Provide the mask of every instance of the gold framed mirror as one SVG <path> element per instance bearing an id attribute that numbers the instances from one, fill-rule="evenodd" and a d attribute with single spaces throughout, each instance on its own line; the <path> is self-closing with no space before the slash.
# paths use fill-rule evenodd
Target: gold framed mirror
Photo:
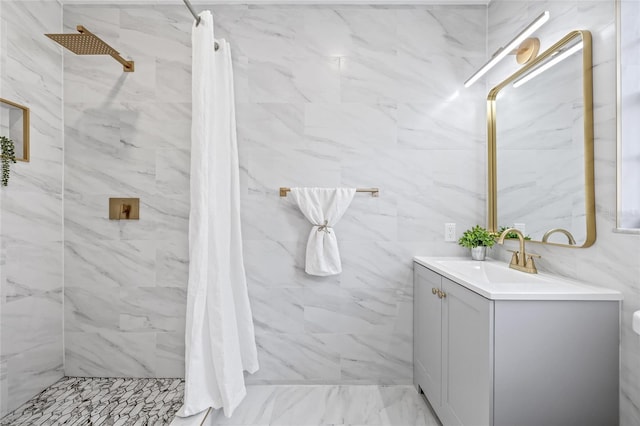
<path id="1" fill-rule="evenodd" d="M 571 247 L 590 247 L 596 240 L 594 172 L 592 52 L 591 33 L 578 29 L 569 33 L 531 62 L 514 73 L 491 90 L 488 96 L 488 229 L 495 232 L 506 227 L 517 227 L 534 242 Z"/>
<path id="2" fill-rule="evenodd" d="M 14 142 L 16 160 L 21 161 L 28 162 L 30 157 L 29 122 L 29 108 L 8 100 L 0 98 L 0 135 L 8 137 Z"/>

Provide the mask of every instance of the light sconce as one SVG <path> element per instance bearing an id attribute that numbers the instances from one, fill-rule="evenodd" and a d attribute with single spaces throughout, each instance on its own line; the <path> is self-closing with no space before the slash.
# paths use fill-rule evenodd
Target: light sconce
<path id="1" fill-rule="evenodd" d="M 536 38 L 529 38 L 529 36 L 542 26 L 544 23 L 548 21 L 550 16 L 549 11 L 545 11 L 532 22 L 505 46 L 499 49 L 490 60 L 486 63 L 468 79 L 465 81 L 464 86 L 469 87 L 479 79 L 505 57 L 510 54 L 516 54 L 516 59 L 519 64 L 524 64 L 532 60 L 537 55 L 539 48 L 539 40 Z"/>
<path id="2" fill-rule="evenodd" d="M 550 60 L 537 68 L 534 68 L 533 70 L 517 80 L 513 82 L 513 87 L 516 88 L 524 84 L 555 65 L 565 59 L 577 52 L 583 49 L 583 43 L 581 40 L 580 42 L 571 47 L 552 56 Z"/>

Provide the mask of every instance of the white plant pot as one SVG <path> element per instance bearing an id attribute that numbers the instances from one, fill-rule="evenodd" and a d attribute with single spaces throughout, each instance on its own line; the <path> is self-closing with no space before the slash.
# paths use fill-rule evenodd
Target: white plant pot
<path id="1" fill-rule="evenodd" d="M 487 247 L 485 246 L 481 246 L 477 247 L 471 248 L 471 256 L 473 260 L 483 261 L 485 260 Z"/>

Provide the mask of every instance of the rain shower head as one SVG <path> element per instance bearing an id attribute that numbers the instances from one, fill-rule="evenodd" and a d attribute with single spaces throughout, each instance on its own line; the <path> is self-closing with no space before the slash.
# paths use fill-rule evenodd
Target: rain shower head
<path id="1" fill-rule="evenodd" d="M 134 62 L 126 60 L 119 55 L 119 52 L 81 25 L 77 25 L 77 30 L 80 34 L 44 34 L 72 52 L 81 55 L 110 55 L 123 65 L 125 72 L 134 72 Z"/>

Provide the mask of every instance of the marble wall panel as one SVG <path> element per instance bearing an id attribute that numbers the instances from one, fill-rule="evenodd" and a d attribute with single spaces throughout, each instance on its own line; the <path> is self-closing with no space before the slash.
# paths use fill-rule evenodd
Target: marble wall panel
<path id="1" fill-rule="evenodd" d="M 241 31 L 228 22 L 220 22 L 238 57 L 248 58 L 249 103 L 238 104 L 238 128 L 247 192 L 243 192 L 245 242 L 245 259 L 256 321 L 262 370 L 246 379 L 253 383 L 281 383 L 296 382 L 407 383 L 411 382 L 412 300 L 411 256 L 420 253 L 461 253 L 455 245 L 441 243 L 443 224 L 449 218 L 468 227 L 481 219 L 484 209 L 484 149 L 481 136 L 484 125 L 482 90 L 460 91 L 462 82 L 472 70 L 468 59 L 484 55 L 484 8 L 440 7 L 339 7 L 296 7 L 280 21 L 291 25 L 280 29 L 281 39 L 274 42 L 268 26 L 286 7 L 273 12 L 259 6 L 234 16 L 235 22 L 250 21 L 249 26 L 271 43 L 259 52 L 247 42 L 253 34 L 233 39 Z M 304 251 L 309 225 L 289 200 L 277 200 L 278 186 L 380 186 L 380 199 L 358 194 L 336 228 L 343 262 L 343 273 L 335 277 L 310 277 L 304 273 Z M 420 30 L 420 19 L 412 19 L 413 14 L 441 23 L 436 31 L 409 46 L 404 42 Z M 416 233 L 403 217 L 403 207 L 415 202 L 407 214 L 431 230 L 427 235 Z M 254 65 L 269 75 L 268 89 L 262 77 L 251 71 Z M 331 356 L 322 349 L 327 337 L 333 346 Z M 311 360 L 309 348 L 318 348 L 319 360 Z M 318 371 L 307 371 L 311 361 L 319 363 Z M 302 22 L 287 20 L 298 15 L 301 9 Z M 284 321 L 285 313 L 294 321 Z M 267 97 L 267 90 L 278 92 Z"/>
<path id="2" fill-rule="evenodd" d="M 260 370 L 246 379 L 252 383 L 308 383 L 337 382 L 341 380 L 341 363 L 343 347 L 340 335 L 329 333 L 282 333 L 264 334 L 258 333 L 256 337 L 259 353 Z"/>
<path id="3" fill-rule="evenodd" d="M 488 37 L 490 51 L 512 36 L 544 10 L 550 10 L 551 20 L 536 33 L 541 40 L 541 49 L 545 49 L 571 30 L 584 29 L 591 31 L 593 36 L 595 149 L 596 215 L 597 239 L 592 247 L 580 250 L 536 245 L 533 251 L 543 255 L 538 263 L 539 269 L 548 271 L 586 282 L 619 290 L 623 293 L 621 320 L 621 342 L 620 389 L 621 425 L 631 425 L 640 423 L 640 386 L 640 363 L 638 357 L 640 350 L 640 339 L 631 330 L 632 313 L 640 308 L 640 235 L 614 233 L 616 202 L 616 60 L 615 1 L 571 1 L 543 2 L 531 1 L 513 2 L 501 0 L 490 2 Z M 487 88 L 504 79 L 516 66 L 507 60 L 504 66 L 489 75 Z M 501 248 L 496 248 L 494 252 L 507 256 Z"/>
<path id="4" fill-rule="evenodd" d="M 85 377 L 153 377 L 157 375 L 156 366 L 156 338 L 155 333 L 143 332 L 123 332 L 102 330 L 98 332 L 65 332 L 65 375 Z"/>
<path id="5" fill-rule="evenodd" d="M 462 121 L 456 122 L 450 119 L 451 115 L 461 116 L 480 121 L 485 116 L 484 112 L 478 109 L 475 103 L 478 96 L 477 92 L 472 94 L 465 92 L 453 91 L 447 99 L 436 101 L 429 101 L 422 103 L 406 103 L 398 106 L 398 146 L 405 149 L 431 150 L 436 149 L 467 149 L 469 139 L 474 140 L 484 148 L 483 140 L 479 138 L 476 132 Z"/>
<path id="6" fill-rule="evenodd" d="M 377 333 L 375 334 L 347 334 L 342 336 L 342 356 L 341 371 L 344 382 L 367 383 L 373 381 L 404 384 L 412 382 L 413 376 L 411 371 L 413 364 L 412 354 L 413 346 L 412 336 L 393 333 Z"/>
<path id="7" fill-rule="evenodd" d="M 179 7 L 113 7 L 67 6 L 64 10 L 64 26 L 68 32 L 81 23 L 120 51 L 122 55 L 135 61 L 135 73 L 123 73 L 122 66 L 108 57 L 77 56 L 65 51 L 65 257 L 66 311 L 65 332 L 65 373 L 69 375 L 159 377 L 181 377 L 184 373 L 184 329 L 188 264 L 189 163 L 191 78 L 190 20 Z M 140 197 L 140 220 L 115 222 L 108 219 L 108 197 Z"/>
<path id="8" fill-rule="evenodd" d="M 11 402 L 15 401 L 27 401 L 60 379 L 62 375 L 63 364 L 61 356 L 51 356 L 55 354 L 61 354 L 62 350 L 61 344 L 62 336 L 59 331 L 55 338 L 36 347 L 21 352 L 15 356 L 8 358 L 6 367 L 9 372 L 7 382 L 7 413 L 15 408 Z M 61 322 L 58 314 L 54 321 Z"/>
<path id="9" fill-rule="evenodd" d="M 631 141 L 640 139 L 640 130 L 635 119 L 640 113 L 640 100 L 637 95 L 640 91 L 640 82 L 636 77 L 640 72 L 640 59 L 636 47 L 640 38 L 640 30 L 636 24 L 640 16 L 640 5 L 636 2 L 626 0 L 621 2 L 620 33 L 620 106 L 621 116 L 620 120 L 622 144 L 621 151 L 621 170 L 620 223 L 621 227 L 640 227 L 640 196 L 635 189 L 640 181 L 640 167 L 638 167 L 640 156 L 640 147 Z"/>
<path id="10" fill-rule="evenodd" d="M 12 163 L 9 184 L 0 191 L 0 327 L 0 418 L 59 379 L 63 373 L 63 305 L 62 301 L 63 271 L 62 265 L 63 249 L 62 177 L 63 161 L 62 55 L 59 47 L 42 34 L 52 32 L 60 32 L 62 25 L 62 10 L 59 2 L 52 0 L 32 1 L 2 1 L 0 9 L 0 96 L 30 108 L 30 162 Z"/>
<path id="11" fill-rule="evenodd" d="M 157 372 L 157 375 L 165 376 L 169 378 L 182 377 L 185 369 L 184 362 L 185 346 L 184 331 L 172 333 L 166 333 L 162 332 L 156 333 L 155 363 Z"/>
<path id="12" fill-rule="evenodd" d="M 187 237 L 168 240 L 162 240 L 157 242 L 156 249 L 156 285 L 161 286 L 187 288 L 185 278 L 188 273 L 188 263 L 189 261 Z"/>

